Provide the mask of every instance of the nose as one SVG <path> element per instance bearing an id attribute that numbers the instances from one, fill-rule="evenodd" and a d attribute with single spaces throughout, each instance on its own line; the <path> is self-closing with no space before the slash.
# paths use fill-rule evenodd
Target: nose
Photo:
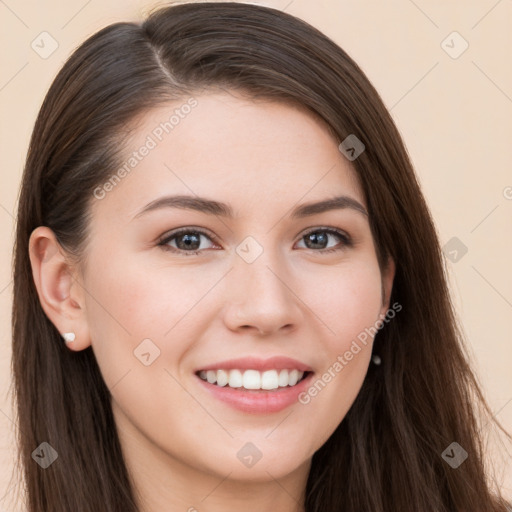
<path id="1" fill-rule="evenodd" d="M 225 305 L 224 314 L 224 321 L 227 327 L 234 331 L 254 331 L 261 335 L 268 335 L 281 331 L 290 332 L 298 327 L 303 317 L 301 306 L 303 303 L 293 290 L 293 277 L 280 266 L 276 265 L 276 260 L 265 257 L 265 251 L 256 261 L 249 263 L 240 258 L 235 261 L 234 267 L 227 277 L 228 298 Z"/>

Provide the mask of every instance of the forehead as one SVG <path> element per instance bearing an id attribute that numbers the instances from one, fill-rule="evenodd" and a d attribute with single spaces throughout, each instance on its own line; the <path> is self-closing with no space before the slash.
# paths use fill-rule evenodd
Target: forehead
<path id="1" fill-rule="evenodd" d="M 96 201 L 94 208 L 102 210 L 111 209 L 127 213 L 165 193 L 176 193 L 216 197 L 231 203 L 236 210 L 252 205 L 261 208 L 290 204 L 339 194 L 349 194 L 364 204 L 364 198 L 354 169 L 338 148 L 338 142 L 322 121 L 305 110 L 292 104 L 259 99 L 255 100 L 226 93 L 211 93 L 188 97 L 158 107 L 138 117 L 124 145 L 118 167 L 105 181 L 107 192 L 101 201 Z"/>

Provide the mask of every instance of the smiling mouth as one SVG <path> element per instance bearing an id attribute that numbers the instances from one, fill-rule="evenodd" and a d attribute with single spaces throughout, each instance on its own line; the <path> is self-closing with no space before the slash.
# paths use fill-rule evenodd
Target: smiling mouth
<path id="1" fill-rule="evenodd" d="M 208 383 L 221 387 L 226 387 L 243 390 L 257 390 L 270 391 L 293 387 L 306 378 L 312 372 L 306 372 L 295 369 L 288 369 L 260 371 L 252 369 L 243 370 L 239 369 L 220 369 L 216 370 L 202 370 L 196 373 L 197 376 Z"/>

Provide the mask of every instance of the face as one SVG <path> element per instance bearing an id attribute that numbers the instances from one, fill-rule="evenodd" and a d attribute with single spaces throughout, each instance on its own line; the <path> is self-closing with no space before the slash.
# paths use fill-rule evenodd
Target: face
<path id="1" fill-rule="evenodd" d="M 92 203 L 91 233 L 86 262 L 70 291 L 81 311 L 74 324 L 59 329 L 80 331 L 69 349 L 82 350 L 90 343 L 111 394 L 114 414 L 125 448 L 152 455 L 144 460 L 175 466 L 185 473 L 193 471 L 241 480 L 262 481 L 308 470 L 310 459 L 341 422 L 359 392 L 370 363 L 372 336 L 364 333 L 386 313 L 394 270 L 381 274 L 369 225 L 364 196 L 349 161 L 339 151 L 337 142 L 320 122 L 302 111 L 285 104 L 252 100 L 224 93 L 199 95 L 184 108 L 185 101 L 159 108 L 141 118 L 125 152 L 125 172 L 96 190 Z M 178 108 L 171 128 L 164 124 Z M 323 202 L 336 198 L 329 207 Z"/>

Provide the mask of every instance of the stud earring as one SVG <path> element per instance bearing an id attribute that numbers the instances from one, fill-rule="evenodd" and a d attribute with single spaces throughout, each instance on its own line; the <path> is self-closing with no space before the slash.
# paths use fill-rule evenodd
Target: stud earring
<path id="1" fill-rule="evenodd" d="M 75 340 L 75 336 L 76 337 L 74 332 L 69 332 L 65 333 L 62 333 L 62 337 L 63 337 L 66 343 L 72 342 Z"/>
<path id="2" fill-rule="evenodd" d="M 382 361 L 379 355 L 375 354 L 372 357 L 372 362 L 376 365 L 380 365 Z"/>

